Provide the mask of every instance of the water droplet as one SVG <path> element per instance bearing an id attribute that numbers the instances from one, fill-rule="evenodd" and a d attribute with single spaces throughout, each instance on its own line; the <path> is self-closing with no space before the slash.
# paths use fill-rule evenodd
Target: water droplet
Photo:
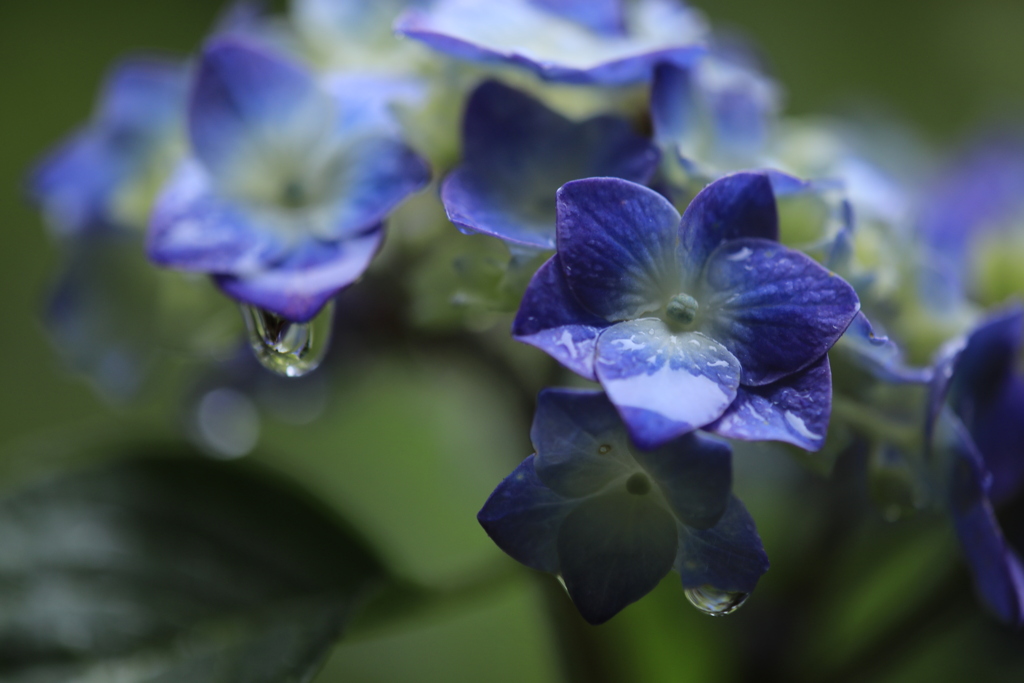
<path id="1" fill-rule="evenodd" d="M 247 305 L 240 306 L 248 329 L 250 345 L 258 361 L 267 369 L 277 374 L 288 377 L 300 377 L 316 370 L 328 349 L 335 305 L 332 300 L 312 320 L 305 323 L 292 322 L 263 309 Z"/>
<path id="2" fill-rule="evenodd" d="M 723 591 L 708 585 L 685 589 L 685 594 L 690 603 L 699 610 L 712 616 L 722 616 L 730 614 L 742 606 L 749 596 L 749 593 Z"/>
<path id="3" fill-rule="evenodd" d="M 231 459 L 241 457 L 251 452 L 258 442 L 260 431 L 260 421 L 258 412 L 252 400 L 244 394 L 234 389 L 221 387 L 210 391 L 203 396 L 196 408 L 196 430 L 200 441 L 216 458 Z"/>
<path id="4" fill-rule="evenodd" d="M 612 450 L 612 446 L 609 444 L 602 444 L 598 449 L 599 454 L 607 454 Z"/>

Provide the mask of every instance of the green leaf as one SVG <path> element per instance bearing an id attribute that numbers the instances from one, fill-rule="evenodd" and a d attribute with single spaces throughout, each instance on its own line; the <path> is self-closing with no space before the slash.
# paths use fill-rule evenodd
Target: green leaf
<path id="1" fill-rule="evenodd" d="M 149 447 L 134 448 L 132 454 L 148 456 L 54 478 L 16 492 L 0 502 L 0 679 L 27 682 L 70 681 L 267 683 L 310 680 L 353 612 L 386 577 L 382 566 L 358 538 L 315 504 L 277 479 L 244 466 L 181 456 L 185 448 Z"/>

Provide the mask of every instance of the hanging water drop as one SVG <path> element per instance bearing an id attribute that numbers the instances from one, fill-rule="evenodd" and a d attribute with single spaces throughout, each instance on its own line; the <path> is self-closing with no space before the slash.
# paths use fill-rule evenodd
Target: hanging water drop
<path id="1" fill-rule="evenodd" d="M 685 594 L 690 603 L 699 610 L 712 616 L 722 616 L 730 614 L 742 606 L 749 596 L 749 593 L 723 591 L 708 585 L 685 589 Z"/>
<path id="2" fill-rule="evenodd" d="M 310 322 L 300 323 L 290 321 L 258 307 L 242 305 L 241 310 L 248 330 L 250 345 L 258 361 L 267 369 L 277 374 L 288 377 L 301 377 L 316 369 L 325 356 L 329 344 L 334 312 L 334 304 L 331 300 Z"/>

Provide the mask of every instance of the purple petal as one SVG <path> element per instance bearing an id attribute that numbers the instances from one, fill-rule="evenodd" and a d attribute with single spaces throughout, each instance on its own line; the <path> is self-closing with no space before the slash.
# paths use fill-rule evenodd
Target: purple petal
<path id="1" fill-rule="evenodd" d="M 653 451 L 635 451 L 635 458 L 658 485 L 679 521 L 689 527 L 706 528 L 713 526 L 721 517 L 729 500 L 732 482 L 731 450 L 726 443 L 697 434 L 687 434 Z"/>
<path id="2" fill-rule="evenodd" d="M 769 440 L 786 442 L 809 451 L 818 451 L 824 444 L 830 417 L 832 392 L 831 375 L 828 359 L 825 354 L 819 361 L 800 371 L 767 385 L 753 387 L 741 386 L 734 401 L 719 420 L 704 429 L 725 437 L 750 441 Z"/>
<path id="3" fill-rule="evenodd" d="M 559 530 L 557 545 L 561 574 L 571 598 L 583 617 L 591 624 L 599 624 L 608 620 L 626 606 L 650 592 L 671 568 L 677 549 L 677 527 L 670 514 L 650 497 L 621 492 L 604 494 L 588 498 L 566 516 Z"/>
<path id="4" fill-rule="evenodd" d="M 221 275 L 216 277 L 217 284 L 226 293 L 237 300 L 262 308 L 291 321 L 304 322 L 312 319 L 328 301 L 342 289 L 355 281 L 364 273 L 383 242 L 384 230 L 379 226 L 367 234 L 337 242 L 306 241 L 283 260 L 255 274 L 238 276 Z"/>
<path id="5" fill-rule="evenodd" d="M 502 62 L 529 69 L 545 80 L 582 84 L 621 85 L 649 80 L 655 63 L 668 61 L 686 65 L 705 52 L 703 22 L 688 8 L 659 0 L 644 0 L 632 6 L 623 35 L 600 35 L 571 21 L 560 20 L 528 0 L 506 0 L 496 3 L 474 0 L 438 0 L 429 11 L 410 9 L 398 18 L 394 26 L 397 33 L 420 41 L 432 48 L 457 58 L 486 63 Z M 562 1 L 562 13 L 581 19 L 582 13 L 568 7 L 582 8 L 584 3 Z M 593 19 L 596 15 L 594 3 L 586 3 L 586 15 Z M 538 0 L 552 5 L 557 0 Z"/>
<path id="6" fill-rule="evenodd" d="M 598 378 L 626 425 L 633 440 L 642 448 L 654 448 L 717 419 L 735 398 L 741 371 L 739 362 L 724 346 L 698 332 L 672 333 L 662 321 L 653 318 L 615 324 L 598 338 L 596 368 Z"/>
<path id="7" fill-rule="evenodd" d="M 329 182 L 328 200 L 323 207 L 311 207 L 310 211 L 323 211 L 326 219 L 320 222 L 316 235 L 325 239 L 338 239 L 359 233 L 381 221 L 408 196 L 426 186 L 430 178 L 430 169 L 426 162 L 402 142 L 390 137 L 362 137 L 351 144 L 336 158 Z"/>
<path id="8" fill-rule="evenodd" d="M 730 497 L 727 508 L 715 526 L 704 530 L 695 530 L 680 526 L 679 545 L 675 566 L 685 588 L 696 588 L 709 585 L 721 591 L 749 593 L 753 591 L 761 577 L 769 568 L 768 558 L 751 517 L 741 502 L 735 497 Z"/>
<path id="9" fill-rule="evenodd" d="M 1000 391 L 1014 372 L 1016 355 L 1021 345 L 1023 308 L 1016 304 L 991 315 L 966 335 L 949 340 L 935 355 L 932 378 L 929 386 L 926 419 L 926 438 L 930 439 L 935 428 L 936 421 L 948 397 L 954 410 L 969 423 L 974 422 L 975 404 L 988 402 Z"/>
<path id="10" fill-rule="evenodd" d="M 630 319 L 657 310 L 678 291 L 678 271 L 674 252 L 679 214 L 666 199 L 652 190 L 624 180 L 612 178 L 591 178 L 567 183 L 557 193 L 558 220 L 557 235 L 558 251 L 570 289 L 588 310 L 609 320 Z"/>
<path id="11" fill-rule="evenodd" d="M 560 260 L 556 254 L 537 270 L 526 290 L 512 327 L 512 336 L 518 341 L 532 345 L 546 352 L 567 368 L 587 379 L 596 381 L 594 362 L 596 342 L 602 330 L 609 326 L 608 322 L 584 309 L 568 287 Z"/>
<path id="12" fill-rule="evenodd" d="M 534 469 L 535 457 L 531 455 L 516 468 L 494 491 L 478 514 L 477 519 L 488 535 L 508 555 L 525 565 L 538 570 L 553 573 L 559 573 L 557 546 L 558 533 L 564 519 L 575 508 L 575 502 L 569 501 L 546 487 L 538 478 Z"/>
<path id="13" fill-rule="evenodd" d="M 527 95 L 494 81 L 487 81 L 474 91 L 467 106 L 463 134 L 464 161 L 446 180 L 442 188 L 442 197 L 449 219 L 461 228 L 493 235 L 511 242 L 548 249 L 555 247 L 556 190 L 570 180 L 599 176 L 618 177 L 644 183 L 654 173 L 659 153 L 646 139 L 633 133 L 628 121 L 606 115 L 578 123 L 563 117 Z"/>
<path id="14" fill-rule="evenodd" d="M 877 332 L 863 312 L 859 312 L 835 348 L 841 348 L 848 353 L 854 362 L 871 373 L 880 380 L 892 383 L 928 383 L 933 375 L 933 369 L 929 367 L 925 368 L 911 367 L 904 363 L 902 350 L 887 337 Z"/>
<path id="15" fill-rule="evenodd" d="M 622 0 L 530 0 L 533 4 L 543 8 L 550 12 L 571 20 L 596 32 L 614 35 L 624 32 L 624 9 L 622 5 Z"/>
<path id="16" fill-rule="evenodd" d="M 986 493 L 988 474 L 965 429 L 947 412 L 940 421 L 938 439 L 939 447 L 948 449 L 951 460 L 950 510 L 957 535 L 974 578 L 975 587 L 985 604 L 1005 623 L 1016 627 L 1024 623 L 1024 568 L 1018 555 L 1007 544 Z"/>
<path id="17" fill-rule="evenodd" d="M 651 92 L 651 117 L 655 140 L 664 144 L 676 143 L 686 138 L 697 124 L 694 96 L 694 81 L 692 69 L 682 67 L 669 63 L 661 63 L 655 69 Z"/>
<path id="18" fill-rule="evenodd" d="M 241 274 L 259 272 L 269 264 L 283 257 L 291 245 L 283 229 L 275 230 L 258 216 L 241 205 L 222 198 L 215 193 L 208 173 L 196 162 L 187 162 L 180 167 L 157 199 L 148 233 L 147 254 L 157 264 L 191 271 L 226 274 Z"/>
<path id="19" fill-rule="evenodd" d="M 535 469 L 540 480 L 557 493 L 572 498 L 584 497 L 596 492 L 617 478 L 630 473 L 636 467 L 630 452 L 628 436 L 614 408 L 601 391 L 565 389 L 546 389 L 540 393 L 531 432 L 531 438 L 537 451 Z"/>
<path id="20" fill-rule="evenodd" d="M 105 83 L 96 120 L 108 126 L 124 129 L 154 129 L 176 123 L 182 114 L 186 89 L 186 70 L 180 63 L 155 57 L 138 57 L 123 61 L 116 65 Z"/>
<path id="21" fill-rule="evenodd" d="M 116 65 L 106 80 L 93 121 L 61 143 L 32 170 L 28 183 L 28 189 L 34 200 L 41 204 L 53 229 L 59 233 L 74 234 L 89 230 L 132 227 L 125 224 L 126 217 L 120 215 L 116 205 L 119 193 L 152 172 L 159 153 L 176 132 L 175 126 L 182 114 L 185 88 L 185 73 L 181 65 L 153 58 L 132 58 Z"/>
<path id="22" fill-rule="evenodd" d="M 711 183 L 698 194 L 685 210 L 679 228 L 679 259 L 687 275 L 693 277 L 701 271 L 713 251 L 726 241 L 742 238 L 758 238 L 777 241 L 779 232 L 777 209 L 771 181 L 765 174 L 744 172 L 726 176 Z"/>
<path id="23" fill-rule="evenodd" d="M 966 345 L 955 361 L 949 394 L 949 404 L 965 424 L 984 461 L 986 469 L 994 475 L 990 497 L 998 504 L 1014 494 L 1024 478 L 1024 382 L 1015 371 L 1024 329 L 1024 309 L 1017 304 L 995 314 L 969 334 Z"/>
<path id="24" fill-rule="evenodd" d="M 326 93 L 319 88 L 312 74 L 283 56 L 235 37 L 226 37 L 212 40 L 203 52 L 194 81 L 189 110 L 189 129 L 194 153 L 215 176 L 232 180 L 235 174 L 252 174 L 278 161 L 281 154 L 313 156 L 324 143 L 324 135 L 334 123 L 335 109 Z"/>
<path id="25" fill-rule="evenodd" d="M 852 287 L 842 279 L 803 254 L 766 240 L 743 239 L 729 241 L 711 254 L 703 274 L 702 293 L 698 299 L 705 316 L 700 329 L 726 346 L 743 366 L 743 383 L 747 385 L 765 385 L 804 368 L 820 358 L 838 340 L 859 310 L 859 301 Z"/>

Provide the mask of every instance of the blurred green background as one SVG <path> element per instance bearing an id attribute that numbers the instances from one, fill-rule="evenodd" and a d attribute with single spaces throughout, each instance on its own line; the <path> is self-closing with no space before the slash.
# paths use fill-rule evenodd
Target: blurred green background
<path id="1" fill-rule="evenodd" d="M 323 681 L 563 681 L 561 654 L 574 646 L 573 635 L 555 634 L 550 617 L 550 586 L 513 570 L 475 524 L 474 513 L 490 490 L 529 449 L 527 435 L 518 432 L 523 409 L 501 393 L 486 371 L 454 357 L 392 357 L 358 371 L 314 427 L 271 426 L 265 435 L 265 458 L 351 518 L 402 572 L 442 588 L 483 570 L 511 573 L 494 588 L 468 594 L 432 611 L 411 616 L 388 630 L 365 634 L 338 647 L 323 676 Z M 0 457 L 9 462 L 0 471 L 14 471 L 23 460 L 47 457 L 96 431 L 141 429 L 172 432 L 177 426 L 173 390 L 162 406 L 114 409 L 100 401 L 86 383 L 65 373 L 41 331 L 37 315 L 58 254 L 37 213 L 26 203 L 22 187 L 26 169 L 42 151 L 87 118 L 106 66 L 126 52 L 152 50 L 181 55 L 194 51 L 222 7 L 211 0 L 85 0 L 59 3 L 0 3 L 0 81 L 4 93 L 0 131 L 0 223 L 3 234 L 0 274 L 5 316 L 0 341 Z M 757 41 L 787 93 L 787 111 L 797 115 L 836 112 L 865 102 L 906 122 L 934 145 L 951 145 L 984 121 L 1019 119 L 1024 106 L 1024 2 L 1009 0 L 838 3 L 815 0 L 778 0 L 770 3 L 700 0 L 715 28 L 735 28 Z M 579 638 L 619 642 L 621 653 L 589 664 L 609 680 L 727 680 L 736 672 L 730 660 L 731 639 L 737 634 L 771 626 L 737 616 L 723 624 L 690 611 L 672 577 L 663 587 L 605 627 L 580 633 Z M 787 554 L 788 519 L 755 491 L 747 501 L 762 530 L 774 566 L 802 560 Z M 939 674 L 938 680 L 955 680 L 956 658 L 918 660 L 911 657 L 891 674 L 892 680 Z M 909 572 L 946 541 L 924 537 L 900 566 Z M 962 646 L 984 636 L 986 626 L 971 621 L 950 636 Z M 822 641 L 825 651 L 848 639 L 838 630 Z M 885 605 L 890 587 L 880 587 L 873 598 Z M 181 389 L 180 380 L 171 376 L 160 386 Z M 789 477 L 783 464 L 771 475 Z M 757 477 L 756 467 L 738 479 Z M 763 592 L 771 593 L 769 572 Z"/>

